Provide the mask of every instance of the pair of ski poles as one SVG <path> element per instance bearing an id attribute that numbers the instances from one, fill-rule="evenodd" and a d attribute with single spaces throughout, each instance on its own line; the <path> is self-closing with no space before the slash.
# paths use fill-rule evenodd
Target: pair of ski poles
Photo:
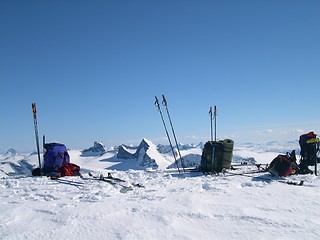
<path id="1" fill-rule="evenodd" d="M 214 111 L 212 111 L 212 107 L 210 107 L 209 113 L 210 117 L 211 129 L 211 141 L 213 141 L 213 118 L 214 120 L 215 136 L 214 138 L 216 142 L 217 138 L 216 137 L 216 117 L 217 115 L 216 106 L 214 106 Z"/>
<path id="2" fill-rule="evenodd" d="M 175 152 L 169 135 L 164 118 L 161 110 L 159 101 L 156 95 L 155 98 L 155 104 L 157 107 L 161 117 L 165 130 L 167 136 L 172 152 L 173 156 L 175 160 L 175 163 L 178 169 L 179 174 L 180 172 L 180 170 L 176 155 L 176 152 Z M 162 102 L 163 106 L 165 106 L 169 121 L 171 126 L 172 134 L 173 134 L 176 145 L 177 150 L 180 158 L 182 169 L 183 167 L 183 172 L 185 172 L 185 167 L 183 161 L 183 159 L 181 155 L 178 143 L 176 137 L 175 133 L 171 119 L 168 108 L 167 101 L 164 95 L 162 95 Z"/>

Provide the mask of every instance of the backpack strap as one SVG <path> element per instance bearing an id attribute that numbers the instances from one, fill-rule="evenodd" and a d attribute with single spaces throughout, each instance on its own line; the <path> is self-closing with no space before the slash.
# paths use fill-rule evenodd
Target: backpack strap
<path id="1" fill-rule="evenodd" d="M 63 156 L 63 160 L 62 165 L 63 167 L 66 163 L 66 151 L 64 151 Z"/>

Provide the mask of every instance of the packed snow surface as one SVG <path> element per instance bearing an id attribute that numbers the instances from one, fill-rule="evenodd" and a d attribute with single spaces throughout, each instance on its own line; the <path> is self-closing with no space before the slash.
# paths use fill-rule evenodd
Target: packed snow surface
<path id="1" fill-rule="evenodd" d="M 182 168 L 180 174 L 175 166 L 172 154 L 158 151 L 154 144 L 144 138 L 144 146 L 138 151 L 136 159 L 117 159 L 117 149 L 107 150 L 101 155 L 82 155 L 82 150 L 69 150 L 72 162 L 81 166 L 83 177 L 64 177 L 60 180 L 52 180 L 46 177 L 31 177 L 31 169 L 37 166 L 37 154 L 22 155 L 12 150 L 0 156 L 0 209 L 1 213 L 0 224 L 0 239 L 7 240 L 32 239 L 126 239 L 130 240 L 139 239 L 252 239 L 320 239 L 320 206 L 319 195 L 320 181 L 318 175 L 297 175 L 284 178 L 272 178 L 266 173 L 235 175 L 241 172 L 248 172 L 258 169 L 254 166 L 241 166 L 227 174 L 210 175 L 206 176 L 198 172 L 183 173 Z M 260 163 L 269 163 L 280 153 L 293 150 L 296 145 L 284 145 L 281 149 L 276 142 L 276 148 L 270 148 L 270 145 L 260 145 L 256 148 L 251 145 L 235 146 L 233 160 L 234 164 L 250 159 Z M 187 147 L 180 151 L 186 163 L 199 163 L 202 150 L 198 147 Z M 126 181 L 115 185 L 102 181 L 90 179 L 89 172 L 96 176 L 109 174 Z M 303 180 L 305 185 L 299 186 L 285 184 L 278 180 L 299 182 Z M 150 169 L 159 161 L 158 167 Z M 144 187 L 133 186 L 138 183 Z M 173 168 L 165 168 L 165 164 Z M 273 179 L 268 181 L 262 178 Z"/>

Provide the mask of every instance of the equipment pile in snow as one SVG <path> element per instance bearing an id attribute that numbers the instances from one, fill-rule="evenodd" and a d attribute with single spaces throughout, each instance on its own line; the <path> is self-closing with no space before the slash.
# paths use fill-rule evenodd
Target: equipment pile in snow
<path id="1" fill-rule="evenodd" d="M 301 154 L 300 152 L 301 157 L 299 166 L 301 170 L 301 171 L 305 171 L 307 173 L 311 173 L 311 170 L 308 169 L 308 166 L 314 166 L 314 172 L 316 176 L 317 174 L 317 163 L 319 163 L 320 162 L 320 158 L 318 156 L 320 149 L 320 140 L 315 133 L 311 131 L 309 133 L 301 135 L 299 139 L 299 144 L 301 148 Z"/>
<path id="2" fill-rule="evenodd" d="M 208 141 L 204 146 L 204 147 L 201 158 L 201 163 L 199 167 L 200 171 L 204 172 L 205 173 L 217 173 L 222 172 L 223 169 L 229 169 L 231 168 L 231 164 L 233 152 L 234 143 L 233 140 L 229 139 L 224 139 L 226 140 L 214 141 Z"/>

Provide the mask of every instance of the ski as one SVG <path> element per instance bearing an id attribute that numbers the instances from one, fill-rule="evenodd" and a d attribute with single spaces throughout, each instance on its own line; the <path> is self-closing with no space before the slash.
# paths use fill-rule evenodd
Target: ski
<path id="1" fill-rule="evenodd" d="M 270 164 L 263 164 L 259 163 L 255 164 L 249 164 L 243 163 L 245 164 L 232 164 L 230 169 L 232 170 L 236 170 L 242 167 L 246 167 L 251 166 L 249 167 L 253 166 L 252 167 L 254 166 L 257 167 L 258 170 L 262 169 L 263 170 L 267 169 L 269 165 Z M 265 167 L 262 167 L 263 166 Z"/>
<path id="2" fill-rule="evenodd" d="M 37 150 L 38 159 L 40 172 L 40 177 L 41 175 L 41 164 L 40 155 L 39 138 L 38 131 L 37 116 L 36 103 L 34 103 L 36 102 L 32 103 L 32 108 L 34 123 L 35 134 Z"/>
<path id="3" fill-rule="evenodd" d="M 109 179 L 103 176 L 103 174 L 96 176 L 92 175 L 89 171 L 89 174 L 90 178 L 86 178 L 82 176 L 80 177 L 84 180 L 93 180 L 106 182 L 110 184 L 115 187 L 118 186 L 122 187 L 121 188 L 120 192 L 122 193 L 126 193 L 133 190 L 133 185 L 127 186 L 122 184 L 118 181 L 111 179 Z"/>
<path id="4" fill-rule="evenodd" d="M 96 180 L 106 182 L 110 184 L 115 187 L 116 186 L 118 185 L 121 186 L 120 192 L 123 193 L 133 190 L 133 187 L 131 186 L 126 186 L 114 181 L 110 179 L 107 179 L 102 176 L 96 177 L 86 178 L 82 176 L 81 175 L 81 179 L 84 180 Z M 50 179 L 55 181 L 59 183 L 65 184 L 77 187 L 84 187 L 84 183 L 82 182 L 75 181 L 58 178 L 52 177 Z"/>
<path id="5" fill-rule="evenodd" d="M 50 179 L 55 181 L 59 183 L 70 185 L 78 187 L 84 187 L 84 184 L 85 183 L 76 181 L 64 179 L 52 177 Z"/>
<path id="6" fill-rule="evenodd" d="M 49 178 L 52 180 L 58 180 L 62 182 L 70 182 L 76 184 L 82 184 L 83 186 L 84 182 L 75 181 L 73 180 L 66 179 L 59 177 L 55 177 L 53 176 Z"/>
<path id="7" fill-rule="evenodd" d="M 105 177 L 103 178 L 111 179 L 121 182 L 127 182 L 125 180 L 118 178 L 112 176 L 111 173 L 108 173 L 107 177 Z M 91 174 L 89 171 L 89 176 Z"/>
<path id="8" fill-rule="evenodd" d="M 259 166 L 269 165 L 269 163 L 264 164 L 262 163 L 248 163 L 244 162 L 242 163 L 236 163 L 231 165 L 232 167 L 245 166 L 254 166 L 261 167 Z"/>
<path id="9" fill-rule="evenodd" d="M 130 184 L 130 186 L 141 188 L 144 188 L 144 186 L 138 183 L 137 184 L 135 183 L 130 183 L 122 179 L 118 178 L 112 176 L 111 173 L 108 173 L 107 177 L 102 174 L 99 175 L 99 178 L 100 179 L 106 180 L 106 181 L 110 180 L 115 182 L 113 183 L 126 183 Z M 90 171 L 88 174 L 89 176 L 94 178 L 98 178 L 98 177 L 95 177 Z M 123 186 L 122 184 L 121 186 Z"/>
<path id="10" fill-rule="evenodd" d="M 175 163 L 178 169 L 178 170 L 180 174 L 180 171 L 178 163 L 175 152 L 173 148 L 169 134 L 164 120 L 162 112 L 160 106 L 157 96 L 155 96 L 155 100 L 156 99 L 154 104 L 156 105 L 160 114 L 165 130 L 167 136 L 172 152 L 173 156 L 175 160 Z"/>
<path id="11" fill-rule="evenodd" d="M 122 179 L 118 178 L 112 176 L 111 173 L 108 173 L 107 177 L 104 176 L 105 179 L 109 179 L 120 182 L 126 183 L 128 182 Z M 131 185 L 135 187 L 144 188 L 144 186 L 139 183 L 128 183 Z M 89 177 L 91 173 L 89 171 Z"/>
<path id="12" fill-rule="evenodd" d="M 300 182 L 288 181 L 282 180 L 278 180 L 278 182 L 284 183 L 289 185 L 302 186 L 304 183 L 305 182 L 301 180 Z"/>
<path id="13" fill-rule="evenodd" d="M 289 184 L 287 185 L 302 186 L 304 183 L 304 181 L 297 182 L 288 180 L 282 180 L 269 178 L 261 176 L 254 176 L 248 175 L 246 174 L 251 174 L 267 172 L 265 171 L 258 171 L 254 172 L 240 173 L 235 173 L 225 172 L 222 174 L 229 174 L 224 176 L 240 176 L 249 177 L 253 179 L 257 179 L 269 182 L 275 181 L 280 183 Z"/>
<path id="14" fill-rule="evenodd" d="M 164 95 L 162 93 L 162 97 L 163 99 L 162 104 L 165 106 L 168 117 L 171 127 L 173 136 L 174 136 L 174 141 L 175 139 L 176 146 L 180 159 L 183 170 L 185 173 L 185 168 L 182 156 L 181 155 L 179 147 L 175 133 L 173 125 L 171 119 L 169 112 L 168 107 L 167 101 Z"/>

